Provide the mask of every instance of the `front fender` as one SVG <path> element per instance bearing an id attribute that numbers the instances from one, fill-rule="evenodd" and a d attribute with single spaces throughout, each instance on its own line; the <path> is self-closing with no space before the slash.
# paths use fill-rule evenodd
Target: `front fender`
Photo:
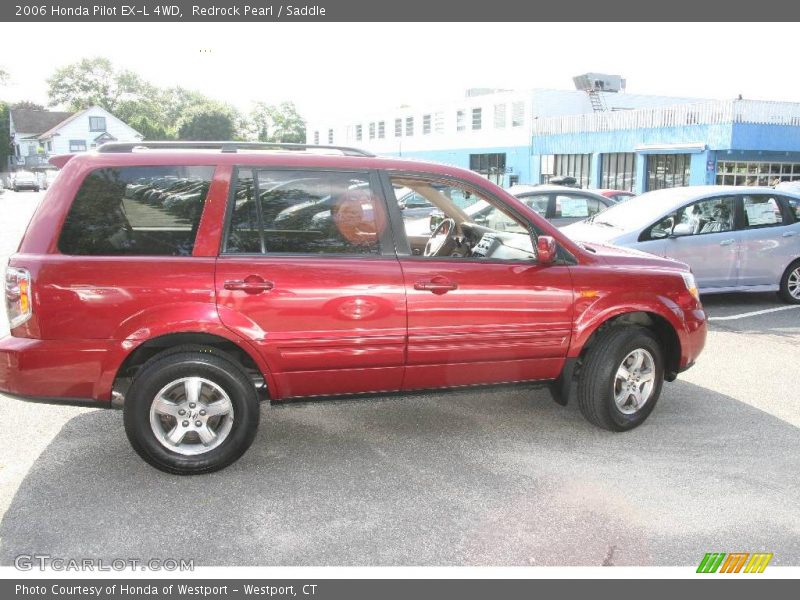
<path id="1" fill-rule="evenodd" d="M 675 331 L 682 346 L 686 332 L 684 312 L 677 302 L 666 296 L 635 290 L 591 299 L 580 298 L 576 301 L 574 326 L 568 357 L 573 358 L 579 356 L 587 341 L 598 328 L 609 320 L 624 314 L 639 312 L 653 313 L 665 319 Z"/>

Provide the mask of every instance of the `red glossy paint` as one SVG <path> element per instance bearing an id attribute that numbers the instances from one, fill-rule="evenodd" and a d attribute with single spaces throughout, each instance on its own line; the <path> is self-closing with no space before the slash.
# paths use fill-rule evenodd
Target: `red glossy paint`
<path id="1" fill-rule="evenodd" d="M 121 363 L 142 343 L 171 333 L 202 332 L 232 342 L 249 355 L 266 378 L 271 398 L 403 390 L 557 378 L 567 358 L 578 356 L 591 334 L 609 319 L 632 311 L 657 315 L 675 331 L 680 343 L 680 369 L 694 361 L 702 349 L 706 334 L 705 317 L 700 304 L 686 289 L 680 274 L 686 266 L 640 253 L 597 246 L 593 252 L 575 244 L 522 203 L 475 173 L 447 166 L 393 159 L 333 156 L 304 153 L 155 151 L 71 156 L 34 215 L 11 265 L 28 269 L 32 274 L 33 317 L 0 341 L 0 391 L 31 397 L 109 399 Z M 410 256 L 355 257 L 219 256 L 232 174 L 235 166 L 351 169 L 423 174 L 454 178 L 508 204 L 575 258 L 575 265 L 471 260 L 426 259 Z M 192 257 L 82 257 L 62 255 L 57 248 L 58 235 L 76 191 L 88 173 L 99 167 L 151 165 L 207 165 L 215 168 Z"/>

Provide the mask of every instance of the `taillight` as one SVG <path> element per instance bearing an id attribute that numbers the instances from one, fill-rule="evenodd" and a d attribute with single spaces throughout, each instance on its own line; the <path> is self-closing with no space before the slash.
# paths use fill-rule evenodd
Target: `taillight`
<path id="1" fill-rule="evenodd" d="M 26 322 L 32 316 L 32 302 L 31 279 L 30 274 L 28 270 L 9 266 L 6 270 L 5 281 L 5 300 L 9 323 L 12 329 Z"/>

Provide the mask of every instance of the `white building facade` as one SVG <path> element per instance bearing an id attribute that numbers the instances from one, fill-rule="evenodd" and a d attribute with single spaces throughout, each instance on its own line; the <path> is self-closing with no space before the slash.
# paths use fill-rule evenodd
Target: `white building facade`
<path id="1" fill-rule="evenodd" d="M 379 154 L 423 159 L 471 169 L 502 185 L 508 186 L 518 183 L 540 183 L 540 160 L 533 161 L 533 136 L 539 119 L 594 113 L 598 111 L 613 112 L 695 102 L 699 99 L 628 94 L 621 91 L 598 91 L 537 89 L 518 91 L 477 89 L 468 91 L 464 97 L 434 105 L 377 110 L 358 119 L 328 119 L 309 122 L 307 126 L 307 144 L 354 146 Z"/>

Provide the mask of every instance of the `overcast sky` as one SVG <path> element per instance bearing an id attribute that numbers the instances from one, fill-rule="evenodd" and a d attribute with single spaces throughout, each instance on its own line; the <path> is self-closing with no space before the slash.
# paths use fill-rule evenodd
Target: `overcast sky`
<path id="1" fill-rule="evenodd" d="M 292 99 L 306 118 L 355 115 L 361 112 L 459 97 L 469 87 L 572 89 L 571 76 L 590 71 L 619 74 L 627 79 L 629 93 L 728 98 L 741 94 L 746 98 L 800 101 L 800 77 L 797 70 L 798 24 L 395 24 L 198 24 L 190 23 L 168 24 L 64 24 L 4 23 L 0 35 L 0 67 L 11 73 L 11 81 L 0 89 L 0 98 L 13 101 L 27 99 L 46 104 L 46 79 L 56 68 L 84 57 L 101 55 L 159 85 L 191 87 L 246 111 L 255 100 L 271 103 Z"/>

